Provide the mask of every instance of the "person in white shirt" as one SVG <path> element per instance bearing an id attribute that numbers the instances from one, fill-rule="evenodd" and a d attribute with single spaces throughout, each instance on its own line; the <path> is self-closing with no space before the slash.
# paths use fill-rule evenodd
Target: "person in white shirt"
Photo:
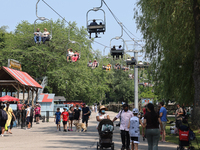
<path id="1" fill-rule="evenodd" d="M 137 116 L 139 112 L 137 108 L 134 108 L 133 110 L 133 114 L 134 116 L 130 118 L 128 126 L 129 130 L 129 132 L 131 140 L 132 146 L 132 150 L 138 150 L 139 139 L 140 135 L 140 130 L 139 125 L 140 123 L 143 127 L 142 121 L 137 117 L 139 116 Z"/>
<path id="2" fill-rule="evenodd" d="M 117 50 L 123 50 L 121 44 Z M 119 59 L 119 55 L 117 55 L 116 58 Z M 123 55 L 121 55 L 121 60 L 123 57 Z"/>
<path id="3" fill-rule="evenodd" d="M 44 45 L 45 43 L 45 42 L 49 37 L 49 33 L 46 28 L 44 28 L 44 32 L 42 34 L 42 39 Z"/>
<path id="4" fill-rule="evenodd" d="M 42 33 L 41 33 L 39 28 L 37 28 L 37 32 L 34 32 L 34 39 L 35 43 L 39 43 L 38 42 L 40 43 L 41 41 Z"/>
<path id="5" fill-rule="evenodd" d="M 27 110 L 26 108 L 27 113 L 26 114 L 26 118 L 28 125 L 28 129 L 30 129 L 31 125 L 30 115 L 31 111 L 29 104 L 27 104 Z"/>
<path id="6" fill-rule="evenodd" d="M 72 60 L 72 56 L 74 55 L 73 51 L 70 47 L 70 49 L 68 49 L 67 62 L 69 62 L 69 59 Z"/>
<path id="7" fill-rule="evenodd" d="M 105 106 L 101 105 L 103 106 L 100 106 L 100 109 L 98 114 L 97 112 L 96 119 L 98 121 L 97 125 L 97 129 L 100 121 L 101 122 L 103 119 L 110 119 L 109 115 L 108 114 L 107 115 L 105 111 L 107 110 Z"/>

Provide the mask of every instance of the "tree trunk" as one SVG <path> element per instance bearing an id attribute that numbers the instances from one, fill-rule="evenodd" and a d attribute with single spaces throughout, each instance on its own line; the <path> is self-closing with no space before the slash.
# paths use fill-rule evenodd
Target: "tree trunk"
<path id="1" fill-rule="evenodd" d="M 194 71 L 193 76 L 195 88 L 194 103 L 193 115 L 192 120 L 192 124 L 195 125 L 200 126 L 200 118 L 199 120 L 200 112 L 200 15 L 199 4 L 197 0 L 193 0 L 193 13 L 195 28 L 195 49 L 194 66 Z"/>

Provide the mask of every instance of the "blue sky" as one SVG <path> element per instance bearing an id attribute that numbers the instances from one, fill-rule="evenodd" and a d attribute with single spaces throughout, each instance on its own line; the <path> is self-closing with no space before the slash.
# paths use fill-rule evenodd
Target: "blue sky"
<path id="1" fill-rule="evenodd" d="M 37 0 L 18 0 L 20 1 L 12 0 L 0 0 L 1 4 L 0 15 L 1 13 L 0 26 L 5 25 L 9 27 L 8 31 L 14 31 L 15 27 L 23 20 L 27 20 L 28 22 L 33 23 L 37 19 L 35 13 L 36 9 L 35 7 Z M 56 10 L 60 15 L 64 17 L 67 21 L 76 22 L 78 27 L 82 26 L 86 27 L 86 14 L 89 9 L 100 6 L 101 1 L 99 0 L 45 0 L 48 4 Z M 142 34 L 137 30 L 135 20 L 133 19 L 134 13 L 133 9 L 136 7 L 137 0 L 104 0 L 110 8 L 117 17 L 135 36 L 130 35 L 137 40 L 142 40 Z M 101 8 L 105 11 L 106 15 L 106 30 L 105 34 L 100 34 L 101 37 L 94 40 L 108 46 L 110 45 L 110 41 L 113 37 L 120 36 L 121 32 L 121 27 L 117 23 L 105 5 Z M 57 20 L 60 17 L 55 13 L 41 0 L 40 1 L 38 7 L 38 16 L 45 17 L 49 19 Z M 103 18 L 103 14 L 99 12 L 95 13 L 91 13 L 89 17 L 92 19 L 95 18 Z M 96 43 L 92 45 L 94 50 L 98 49 L 103 51 L 104 47 Z M 130 40 L 130 39 L 124 32 L 123 39 Z M 133 45 L 128 45 L 129 49 L 133 49 Z M 135 49 L 141 50 L 140 46 L 136 46 Z M 127 42 L 127 44 L 134 44 L 134 42 Z M 109 53 L 109 49 L 106 49 L 106 54 Z M 116 43 L 112 43 L 119 45 L 122 43 Z"/>

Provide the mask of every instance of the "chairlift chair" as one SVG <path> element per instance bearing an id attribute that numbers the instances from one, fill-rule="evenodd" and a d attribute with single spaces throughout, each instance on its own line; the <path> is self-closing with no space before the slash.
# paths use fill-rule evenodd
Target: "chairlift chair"
<path id="1" fill-rule="evenodd" d="M 110 52 L 111 56 L 119 56 L 119 55 L 123 56 L 124 55 L 124 51 L 125 43 L 124 39 L 120 37 L 114 37 L 116 38 L 112 38 L 110 41 Z M 118 50 L 120 49 L 112 50 L 113 45 L 112 47 L 112 40 L 115 40 L 113 39 L 119 40 L 120 38 L 123 42 L 122 49 Z"/>
<path id="2" fill-rule="evenodd" d="M 105 12 L 104 10 L 99 8 L 100 7 L 96 7 L 94 8 L 89 10 L 86 15 L 86 24 L 88 33 L 104 33 L 106 30 L 106 17 Z M 96 11 L 94 12 L 101 11 L 104 13 L 104 19 L 94 19 L 97 21 L 97 25 L 90 25 L 90 23 L 94 20 L 89 20 L 88 17 L 89 16 L 89 12 L 90 12 L 92 11 Z"/>
<path id="3" fill-rule="evenodd" d="M 130 58 L 132 59 L 127 59 L 126 61 L 126 65 L 136 65 L 137 63 L 136 59 L 134 59 Z"/>

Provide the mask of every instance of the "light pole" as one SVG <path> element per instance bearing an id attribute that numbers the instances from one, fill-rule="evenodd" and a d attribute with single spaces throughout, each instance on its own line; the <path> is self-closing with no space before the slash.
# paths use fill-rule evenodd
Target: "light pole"
<path id="1" fill-rule="evenodd" d="M 68 82 L 66 80 L 66 102 L 67 100 L 67 84 Z"/>

